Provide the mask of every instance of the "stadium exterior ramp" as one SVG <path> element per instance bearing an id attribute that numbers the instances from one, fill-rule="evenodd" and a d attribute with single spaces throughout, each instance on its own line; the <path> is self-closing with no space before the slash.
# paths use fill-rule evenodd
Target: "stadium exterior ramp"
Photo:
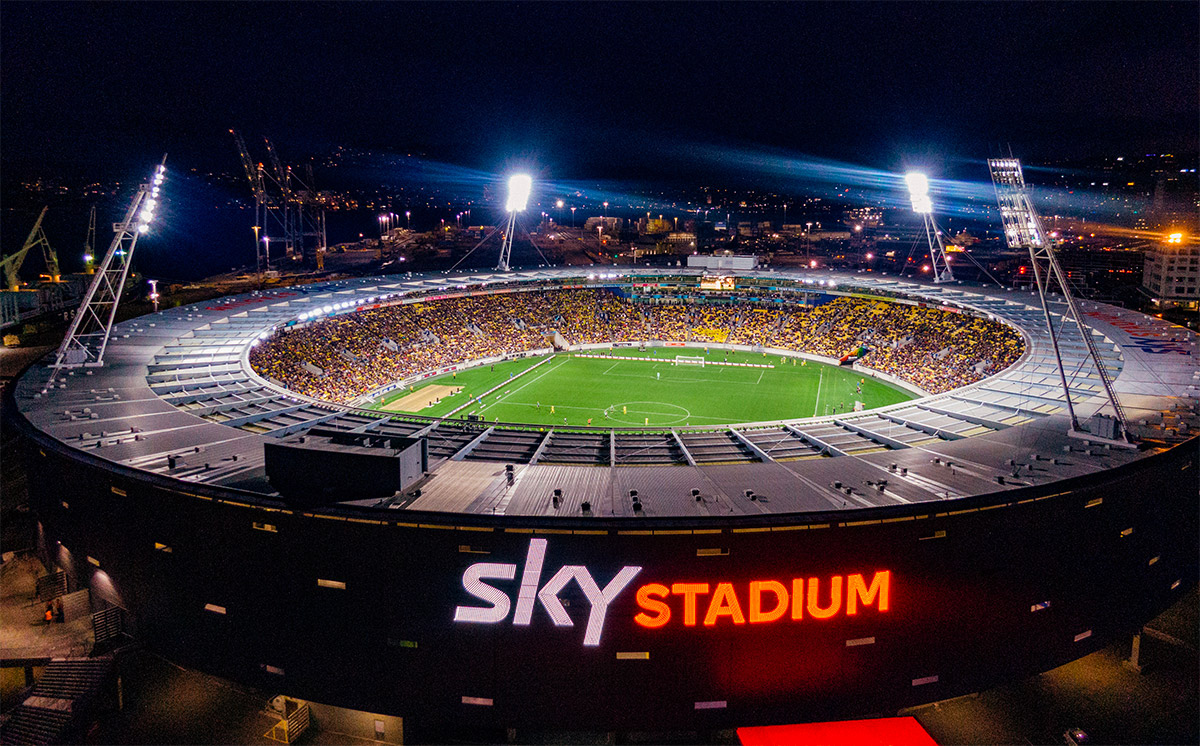
<path id="1" fill-rule="evenodd" d="M 700 278 L 687 270 L 617 269 L 605 277 L 554 270 L 357 279 L 243 295 L 136 318 L 117 327 L 105 367 L 64 377 L 62 387 L 43 392 L 47 371 L 32 367 L 15 386 L 16 425 L 26 434 L 42 556 L 126 611 L 138 635 L 177 661 L 304 699 L 415 718 L 419 722 L 521 727 L 708 728 L 877 712 L 960 694 L 1070 661 L 1136 629 L 1193 585 L 1197 576 L 1197 338 L 1156 319 L 1101 304 L 1083 307 L 1143 447 L 1135 451 L 1092 446 L 1070 439 L 1054 362 L 1035 297 L 1011 291 L 832 273 L 737 272 L 738 281 L 910 298 L 991 316 L 1022 331 L 1027 352 L 1017 364 L 971 386 L 881 409 L 803 420 L 641 433 L 581 428 L 530 435 L 503 424 L 480 433 L 456 423 L 378 414 L 300 397 L 254 374 L 247 362 L 250 344 L 301 314 L 350 312 L 388 297 L 572 284 L 614 285 L 640 278 Z M 418 494 L 299 510 L 277 498 L 264 476 L 262 443 L 316 428 L 427 438 L 432 473 Z M 1083 340 L 1067 338 L 1063 348 L 1083 417 L 1099 408 L 1100 380 L 1086 368 Z M 546 454 L 586 453 L 586 465 L 543 462 Z M 628 491 L 637 489 L 643 509 L 635 513 Z"/>

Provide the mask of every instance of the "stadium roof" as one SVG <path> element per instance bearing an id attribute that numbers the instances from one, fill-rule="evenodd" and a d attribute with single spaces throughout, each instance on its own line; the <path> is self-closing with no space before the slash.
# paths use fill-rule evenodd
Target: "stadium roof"
<path id="1" fill-rule="evenodd" d="M 546 432 L 500 427 L 483 435 L 456 422 L 380 417 L 378 413 L 311 400 L 284 390 L 254 373 L 247 362 L 250 345 L 280 324 L 336 306 L 344 313 L 385 296 L 497 283 L 580 282 L 609 285 L 635 278 L 697 277 L 703 270 L 605 267 L 362 278 L 256 292 L 167 310 L 128 321 L 116 327 L 105 367 L 63 377 L 64 387 L 42 394 L 48 371 L 37 365 L 21 379 L 15 392 L 21 412 L 37 427 L 71 447 L 113 463 L 183 480 L 273 497 L 263 466 L 263 441 L 299 434 L 312 427 L 428 437 L 431 476 L 421 484 L 421 494 L 385 502 L 389 510 L 579 517 L 579 503 L 589 500 L 594 516 L 633 516 L 627 490 L 639 489 L 646 518 L 709 518 L 881 507 L 945 500 L 1035 485 L 1118 466 L 1149 452 L 1092 447 L 1068 437 L 1062 394 L 1036 294 L 994 288 L 929 284 L 877 275 L 755 270 L 732 274 L 766 283 L 801 283 L 821 292 L 900 295 L 987 315 L 1018 327 L 1026 339 L 1026 354 L 1016 365 L 980 382 L 950 392 L 869 411 L 781 422 L 664 430 L 654 435 L 582 428 Z M 1195 404 L 1200 380 L 1196 335 L 1157 319 L 1112 306 L 1087 302 L 1082 305 L 1136 433 L 1165 442 L 1177 436 L 1170 426 L 1195 415 L 1175 411 Z M 618 463 L 579 466 L 541 463 L 537 454 L 590 439 L 608 439 Z M 1101 393 L 1095 370 L 1088 372 L 1082 339 L 1063 339 L 1065 363 L 1078 372 L 1073 387 L 1078 394 Z M 619 455 L 636 451 L 664 454 L 660 465 L 625 466 Z M 1075 406 L 1082 419 L 1094 413 L 1104 399 L 1094 396 Z M 689 444 L 716 456 L 710 461 L 693 457 Z M 514 463 L 514 482 L 507 484 L 502 463 Z M 551 491 L 563 489 L 563 505 L 552 507 Z"/>

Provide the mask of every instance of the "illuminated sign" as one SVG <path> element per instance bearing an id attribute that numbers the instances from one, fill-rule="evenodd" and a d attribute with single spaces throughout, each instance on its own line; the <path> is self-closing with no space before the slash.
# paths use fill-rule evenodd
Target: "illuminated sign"
<path id="1" fill-rule="evenodd" d="M 573 580 L 578 584 L 591 605 L 583 643 L 586 647 L 599 645 L 608 606 L 643 568 L 635 566 L 625 566 L 602 590 L 585 566 L 565 565 L 543 586 L 539 587 L 547 540 L 534 538 L 530 544 L 521 578 L 513 624 L 519 626 L 529 626 L 535 603 L 539 601 L 556 626 L 574 626 L 557 595 Z M 455 622 L 497 623 L 506 620 L 510 610 L 510 598 L 505 592 L 482 581 L 487 580 L 514 580 L 517 565 L 501 563 L 476 563 L 467 568 L 463 576 L 463 587 L 469 593 L 490 605 L 485 607 L 457 606 L 454 618 Z"/>
<path id="2" fill-rule="evenodd" d="M 836 575 L 824 580 L 817 577 L 791 579 L 790 586 L 776 580 L 751 581 L 744 587 L 727 582 L 715 583 L 676 583 L 669 586 L 655 583 L 642 586 L 635 596 L 641 611 L 634 618 L 635 623 L 648 628 L 657 628 L 668 624 L 673 619 L 672 606 L 667 601 L 668 596 L 682 599 L 676 606 L 681 612 L 683 626 L 714 626 L 725 621 L 737 625 L 775 622 L 786 616 L 794 622 L 805 618 L 828 619 L 842 613 L 849 616 L 857 615 L 860 607 L 875 606 L 879 612 L 887 612 L 890 606 L 890 571 L 878 571 L 868 581 L 863 574 Z M 701 623 L 699 613 L 702 597 L 708 600 Z"/>
<path id="3" fill-rule="evenodd" d="M 702 277 L 700 287 L 703 290 L 732 291 L 735 289 L 735 278 L 731 276 L 717 276 L 707 275 Z"/>
<path id="4" fill-rule="evenodd" d="M 871 607 L 879 614 L 890 610 L 892 572 L 884 570 L 873 573 L 791 578 L 785 583 L 772 578 L 741 583 L 724 582 L 648 583 L 637 589 L 635 596 L 638 609 L 632 621 L 645 629 L 656 629 L 675 624 L 685 627 L 774 623 L 785 619 L 795 623 L 806 619 L 823 620 L 840 616 L 854 616 Z M 462 585 L 466 592 L 486 605 L 455 607 L 454 622 L 494 624 L 506 621 L 512 611 L 512 623 L 517 626 L 530 626 L 535 606 L 540 604 L 556 627 L 574 626 L 558 595 L 574 580 L 588 600 L 590 607 L 583 645 L 599 646 L 609 607 L 643 569 L 639 566 L 625 566 L 602 587 L 584 565 L 563 565 L 544 585 L 541 580 L 547 544 L 546 539 L 532 538 L 521 573 L 514 608 L 510 593 L 496 586 L 495 581 L 515 581 L 518 569 L 516 564 L 484 562 L 472 564 L 463 572 Z"/>

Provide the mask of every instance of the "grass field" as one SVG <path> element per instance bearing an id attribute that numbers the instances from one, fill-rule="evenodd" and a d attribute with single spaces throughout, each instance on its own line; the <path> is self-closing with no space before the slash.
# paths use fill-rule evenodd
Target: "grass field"
<path id="1" fill-rule="evenodd" d="M 741 362 L 775 366 L 770 368 L 672 364 L 676 355 L 701 356 L 702 348 L 647 348 L 644 352 L 630 347 L 596 353 L 624 357 L 656 357 L 662 360 L 587 359 L 563 352 L 524 376 L 519 375 L 546 358 L 526 359 L 477 368 L 423 381 L 414 391 L 430 385 L 461 387 L 461 393 L 449 395 L 418 413 L 441 417 L 499 384 L 512 381 L 454 415 L 477 414 L 491 421 L 553 425 L 592 426 L 705 426 L 729 423 L 809 417 L 851 410 L 857 400 L 869 409 L 915 398 L 897 387 L 840 367 L 752 353 L 712 351 L 705 356 L 710 361 Z M 414 392 L 407 389 L 389 393 L 371 406 L 377 409 Z M 855 391 L 861 380 L 861 394 Z"/>

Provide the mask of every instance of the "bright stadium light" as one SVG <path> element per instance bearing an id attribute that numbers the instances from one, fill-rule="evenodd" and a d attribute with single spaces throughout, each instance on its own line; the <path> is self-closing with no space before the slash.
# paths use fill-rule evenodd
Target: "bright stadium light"
<path id="1" fill-rule="evenodd" d="M 938 283 L 952 281 L 954 278 L 947 261 L 940 231 L 933 220 L 932 200 L 929 194 L 929 180 L 925 174 L 918 172 L 907 172 L 904 177 L 910 196 L 914 212 L 921 215 L 927 236 L 932 266 L 922 266 L 922 272 L 933 271 L 934 281 Z"/>
<path id="2" fill-rule="evenodd" d="M 525 211 L 532 187 L 532 178 L 526 174 L 514 174 L 509 179 L 509 192 L 506 204 L 506 210 L 508 214 L 506 226 L 503 232 L 503 237 L 497 269 L 508 272 L 512 247 L 516 226 L 516 213 Z"/>
<path id="3" fill-rule="evenodd" d="M 509 193 L 506 205 L 506 211 L 511 212 L 519 212 L 525 210 L 531 192 L 532 184 L 532 180 L 529 175 L 521 174 L 515 174 L 509 178 Z"/>
<path id="4" fill-rule="evenodd" d="M 905 179 L 912 201 L 914 211 L 920 214 L 928 214 L 932 212 L 932 203 L 929 194 L 929 186 L 927 177 L 923 173 L 911 172 L 906 174 Z"/>

